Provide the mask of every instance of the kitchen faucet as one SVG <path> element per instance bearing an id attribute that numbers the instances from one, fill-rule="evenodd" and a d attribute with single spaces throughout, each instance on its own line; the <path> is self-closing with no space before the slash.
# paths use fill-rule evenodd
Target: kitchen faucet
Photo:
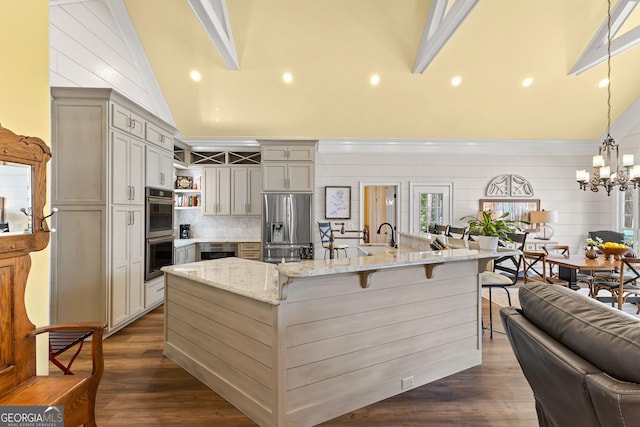
<path id="1" fill-rule="evenodd" d="M 377 231 L 377 234 L 381 234 L 381 230 L 384 225 L 388 225 L 391 231 L 391 242 L 390 242 L 392 247 L 395 247 L 394 230 L 393 226 L 389 223 L 387 222 L 383 222 L 379 227 Z"/>

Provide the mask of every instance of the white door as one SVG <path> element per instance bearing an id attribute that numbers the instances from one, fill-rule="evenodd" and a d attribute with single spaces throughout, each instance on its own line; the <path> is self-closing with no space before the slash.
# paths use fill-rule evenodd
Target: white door
<path id="1" fill-rule="evenodd" d="M 417 184 L 411 183 L 410 223 L 411 233 L 416 234 L 427 232 L 428 228 L 434 224 L 440 224 L 444 225 L 451 224 L 452 206 L 452 184 Z"/>

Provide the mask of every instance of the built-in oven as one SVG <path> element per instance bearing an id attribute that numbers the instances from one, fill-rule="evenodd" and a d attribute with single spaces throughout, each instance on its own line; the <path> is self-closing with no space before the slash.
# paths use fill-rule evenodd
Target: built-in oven
<path id="1" fill-rule="evenodd" d="M 145 210 L 146 220 L 146 238 L 163 237 L 173 234 L 173 191 L 147 187 L 146 190 L 146 206 Z"/>
<path id="2" fill-rule="evenodd" d="M 145 280 L 149 280 L 162 275 L 161 267 L 173 265 L 173 243 L 174 239 L 172 235 L 162 237 L 150 238 L 146 240 Z"/>

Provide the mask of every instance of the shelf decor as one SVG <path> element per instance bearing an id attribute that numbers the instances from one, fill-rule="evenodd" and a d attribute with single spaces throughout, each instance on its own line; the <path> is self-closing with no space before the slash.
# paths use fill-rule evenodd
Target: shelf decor
<path id="1" fill-rule="evenodd" d="M 325 219 L 351 219 L 351 186 L 325 186 Z"/>
<path id="2" fill-rule="evenodd" d="M 193 187 L 193 177 L 189 176 L 177 176 L 175 186 L 176 189 L 192 189 Z"/>

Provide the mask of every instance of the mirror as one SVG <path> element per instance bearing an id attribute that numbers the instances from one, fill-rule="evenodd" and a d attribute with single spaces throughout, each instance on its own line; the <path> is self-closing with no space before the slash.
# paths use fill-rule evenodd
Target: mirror
<path id="1" fill-rule="evenodd" d="M 360 183 L 360 224 L 369 231 L 369 243 L 390 243 L 392 237 L 388 226 L 382 227 L 380 235 L 376 232 L 384 222 L 389 223 L 393 228 L 393 236 L 396 244 L 398 241 L 397 232 L 399 228 L 400 183 Z"/>
<path id="2" fill-rule="evenodd" d="M 33 232 L 32 209 L 32 173 L 31 166 L 23 164 L 10 162 L 0 162 L 0 237 L 19 234 L 30 234 Z"/>

